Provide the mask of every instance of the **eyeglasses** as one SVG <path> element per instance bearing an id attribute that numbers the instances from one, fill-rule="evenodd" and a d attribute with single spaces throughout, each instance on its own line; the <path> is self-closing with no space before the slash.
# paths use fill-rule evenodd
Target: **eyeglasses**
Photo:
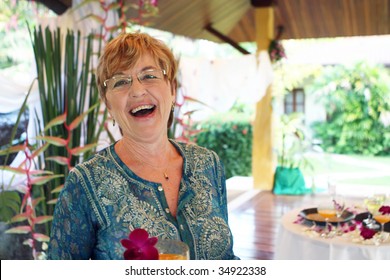
<path id="1" fill-rule="evenodd" d="M 120 92 L 129 90 L 133 82 L 132 76 L 122 75 L 116 75 L 111 78 L 104 81 L 103 84 L 107 89 L 111 91 Z M 150 86 L 158 84 L 166 75 L 166 70 L 154 69 L 151 69 L 140 72 L 136 75 L 139 82 L 146 86 Z"/>

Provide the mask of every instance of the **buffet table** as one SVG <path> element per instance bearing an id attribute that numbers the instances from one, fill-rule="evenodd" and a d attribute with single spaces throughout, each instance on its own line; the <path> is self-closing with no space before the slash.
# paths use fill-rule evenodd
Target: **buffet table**
<path id="1" fill-rule="evenodd" d="M 330 238 L 323 238 L 316 232 L 310 231 L 308 226 L 296 222 L 299 214 L 302 209 L 296 209 L 285 214 L 282 219 L 278 236 L 276 242 L 275 255 L 275 259 L 279 259 L 283 260 L 290 259 L 301 260 L 305 259 L 322 260 L 331 260 L 335 259 L 342 260 L 362 259 L 381 260 L 390 260 L 390 238 L 379 245 L 374 245 L 369 239 L 361 242 L 355 237 L 348 233 L 341 236 L 337 236 Z"/>

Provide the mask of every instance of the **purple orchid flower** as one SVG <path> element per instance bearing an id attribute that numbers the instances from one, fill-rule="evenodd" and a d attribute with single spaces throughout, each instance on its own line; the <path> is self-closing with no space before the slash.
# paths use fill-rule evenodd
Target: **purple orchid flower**
<path id="1" fill-rule="evenodd" d="M 364 227 L 362 227 L 360 233 L 361 236 L 365 239 L 371 239 L 376 233 L 376 231 L 375 230 Z"/>
<path id="2" fill-rule="evenodd" d="M 297 215 L 297 217 L 295 221 L 292 223 L 297 224 L 302 224 L 305 220 L 305 218 L 300 215 Z"/>
<path id="3" fill-rule="evenodd" d="M 132 231 L 129 235 L 129 239 L 122 239 L 121 242 L 122 246 L 126 248 L 124 255 L 124 260 L 159 260 L 159 255 L 158 250 L 154 247 L 158 240 L 157 237 L 150 237 L 147 231 L 141 228 L 137 228 Z"/>
<path id="4" fill-rule="evenodd" d="M 390 214 L 390 206 L 384 206 L 386 205 L 382 206 L 379 208 L 379 212 L 384 215 L 389 214 Z"/>

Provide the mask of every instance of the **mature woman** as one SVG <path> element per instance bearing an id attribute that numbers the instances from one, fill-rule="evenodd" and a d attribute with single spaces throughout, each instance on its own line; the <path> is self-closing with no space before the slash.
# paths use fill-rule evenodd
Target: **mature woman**
<path id="1" fill-rule="evenodd" d="M 176 92 L 176 80 L 177 66 L 175 58 L 169 48 L 161 42 L 144 33 L 123 33 L 108 43 L 100 59 L 97 71 L 97 80 L 101 97 L 105 103 L 116 125 L 120 127 L 123 137 L 114 144 L 99 152 L 87 161 L 75 167 L 70 173 L 56 205 L 54 216 L 48 255 L 49 259 L 123 259 L 124 248 L 119 240 L 126 238 L 133 229 L 144 228 L 150 235 L 163 239 L 180 239 L 189 246 L 191 259 L 237 259 L 232 251 L 233 239 L 228 224 L 226 191 L 224 170 L 218 156 L 213 152 L 195 145 L 179 143 L 167 138 L 167 129 L 172 123 Z"/>

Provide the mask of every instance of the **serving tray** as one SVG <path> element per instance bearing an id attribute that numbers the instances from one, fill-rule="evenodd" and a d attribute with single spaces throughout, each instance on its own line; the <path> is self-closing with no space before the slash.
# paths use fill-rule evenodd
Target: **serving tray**
<path id="1" fill-rule="evenodd" d="M 318 213 L 317 208 L 309 208 L 301 211 L 300 214 L 304 219 L 310 222 L 314 222 L 318 225 L 325 225 L 325 218 L 319 214 Z M 329 219 L 329 222 L 335 225 L 339 223 L 344 223 L 353 220 L 356 216 L 351 212 L 345 210 L 342 214 L 341 217 L 333 217 Z"/>

